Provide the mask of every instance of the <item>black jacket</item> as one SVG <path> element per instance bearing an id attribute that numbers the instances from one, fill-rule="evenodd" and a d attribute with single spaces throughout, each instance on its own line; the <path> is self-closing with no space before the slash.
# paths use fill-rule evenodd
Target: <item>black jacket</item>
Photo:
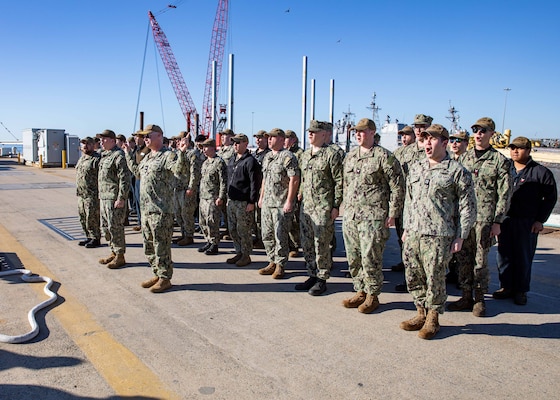
<path id="1" fill-rule="evenodd" d="M 262 171 L 261 166 L 252 154 L 248 150 L 237 160 L 237 155 L 231 158 L 228 167 L 229 172 L 228 193 L 228 197 L 233 200 L 244 201 L 255 204 L 258 202 L 260 189 L 262 180 Z"/>
<path id="2" fill-rule="evenodd" d="M 557 201 L 557 188 L 554 176 L 551 171 L 547 168 L 530 159 L 525 168 L 518 173 L 512 163 L 513 191 L 510 208 L 507 214 L 509 217 L 526 218 L 532 218 L 536 221 L 543 223 L 548 219 Z"/>

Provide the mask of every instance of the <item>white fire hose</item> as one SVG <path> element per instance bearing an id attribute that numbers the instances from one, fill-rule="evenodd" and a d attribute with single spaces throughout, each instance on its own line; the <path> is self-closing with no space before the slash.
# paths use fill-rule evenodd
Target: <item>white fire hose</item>
<path id="1" fill-rule="evenodd" d="M 36 312 L 55 302 L 57 298 L 56 294 L 49 289 L 53 283 L 52 278 L 35 275 L 34 276 L 30 270 L 22 269 L 14 269 L 12 270 L 0 271 L 0 277 L 17 274 L 22 274 L 21 279 L 26 282 L 47 282 L 43 290 L 45 294 L 49 296 L 49 299 L 45 300 L 34 307 L 28 312 L 28 320 L 32 329 L 28 332 L 22 335 L 12 336 L 0 334 L 0 342 L 14 344 L 27 342 L 35 337 L 39 332 L 39 327 L 36 321 L 35 316 Z"/>

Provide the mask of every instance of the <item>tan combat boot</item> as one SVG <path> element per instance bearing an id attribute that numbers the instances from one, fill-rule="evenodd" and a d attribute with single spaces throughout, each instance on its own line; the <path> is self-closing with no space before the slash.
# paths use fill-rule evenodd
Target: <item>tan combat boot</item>
<path id="1" fill-rule="evenodd" d="M 185 237 L 178 241 L 177 240 L 177 245 L 180 246 L 186 246 L 190 245 L 194 243 L 194 241 L 192 237 Z"/>
<path id="2" fill-rule="evenodd" d="M 244 255 L 235 263 L 237 267 L 243 267 L 248 265 L 251 264 L 252 261 L 249 255 Z"/>
<path id="3" fill-rule="evenodd" d="M 284 267 L 280 265 L 277 264 L 274 273 L 272 274 L 272 278 L 275 279 L 281 279 L 284 275 Z"/>
<path id="4" fill-rule="evenodd" d="M 235 256 L 230 258 L 226 260 L 226 263 L 230 264 L 234 264 L 242 258 L 244 256 L 240 253 L 237 253 Z"/>
<path id="5" fill-rule="evenodd" d="M 171 288 L 172 286 L 170 279 L 160 278 L 159 279 L 156 284 L 151 287 L 150 291 L 154 293 L 160 293 L 165 291 Z"/>
<path id="6" fill-rule="evenodd" d="M 463 290 L 462 297 L 457 301 L 449 303 L 447 307 L 448 311 L 461 311 L 466 310 L 470 311 L 473 309 L 473 305 L 472 290 Z"/>
<path id="7" fill-rule="evenodd" d="M 100 264 L 104 264 L 102 265 L 108 264 L 115 259 L 116 255 L 113 251 L 110 256 L 106 258 L 101 258 L 98 260 Z"/>
<path id="8" fill-rule="evenodd" d="M 264 275 L 271 275 L 275 272 L 276 266 L 276 264 L 272 262 L 270 262 L 267 266 L 258 270 L 259 274 Z"/>
<path id="9" fill-rule="evenodd" d="M 368 314 L 372 312 L 379 307 L 380 302 L 379 304 L 378 296 L 374 294 L 370 294 L 368 293 L 364 302 L 358 307 L 358 311 L 362 313 Z"/>
<path id="10" fill-rule="evenodd" d="M 360 306 L 366 299 L 366 295 L 364 291 L 359 291 L 352 297 L 348 299 L 344 299 L 342 303 L 344 307 L 349 308 L 356 308 Z"/>
<path id="11" fill-rule="evenodd" d="M 124 254 L 118 254 L 111 262 L 107 264 L 107 268 L 112 269 L 116 269 L 125 265 L 126 263 L 124 256 Z"/>
<path id="12" fill-rule="evenodd" d="M 142 282 L 141 285 L 144 288 L 149 288 L 156 284 L 158 282 L 159 278 L 158 276 L 154 276 L 148 280 Z"/>
<path id="13" fill-rule="evenodd" d="M 425 339 L 432 339 L 436 334 L 439 331 L 440 327 L 438 320 L 439 315 L 436 310 L 428 310 L 426 320 L 423 326 L 418 333 L 418 337 Z"/>
<path id="14" fill-rule="evenodd" d="M 475 289 L 475 294 L 474 305 L 472 311 L 473 311 L 473 315 L 477 317 L 482 317 L 486 316 L 486 308 L 485 303 L 484 292 L 483 291 L 479 289 Z"/>
<path id="15" fill-rule="evenodd" d="M 418 313 L 416 316 L 406 321 L 401 322 L 400 328 L 407 331 L 415 331 L 419 330 L 423 327 L 426 320 L 426 310 L 422 306 L 418 305 L 416 306 Z"/>

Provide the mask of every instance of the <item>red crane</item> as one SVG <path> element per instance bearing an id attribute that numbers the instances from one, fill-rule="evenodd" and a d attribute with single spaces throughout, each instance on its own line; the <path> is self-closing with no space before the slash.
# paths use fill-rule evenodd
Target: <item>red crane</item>
<path id="1" fill-rule="evenodd" d="M 209 136 L 212 131 L 212 121 L 218 119 L 212 116 L 212 65 L 215 60 L 217 65 L 216 72 L 216 92 L 218 92 L 222 67 L 228 22 L 228 0 L 218 0 L 218 6 L 213 26 L 207 72 L 204 98 L 203 103 L 203 109 L 202 134 Z M 167 38 L 151 12 L 148 12 L 153 35 L 156 43 L 163 63 L 169 77 L 175 93 L 187 122 L 191 132 L 196 132 L 195 122 L 196 108 L 188 90 Z"/>
<path id="2" fill-rule="evenodd" d="M 148 13 L 154 38 L 163 63 L 168 75 L 186 121 L 190 131 L 195 133 L 195 124 L 197 111 L 191 96 L 186 85 L 170 45 L 164 32 L 160 27 L 153 14 L 149 11 Z"/>
<path id="3" fill-rule="evenodd" d="M 203 106 L 204 119 L 203 122 L 203 131 L 207 136 L 212 130 L 212 120 L 216 121 L 216 115 L 212 115 L 213 110 L 212 109 L 212 67 L 213 61 L 216 61 L 216 92 L 219 93 L 220 79 L 222 68 L 224 53 L 228 23 L 228 0 L 219 0 L 213 27 L 207 69 Z"/>

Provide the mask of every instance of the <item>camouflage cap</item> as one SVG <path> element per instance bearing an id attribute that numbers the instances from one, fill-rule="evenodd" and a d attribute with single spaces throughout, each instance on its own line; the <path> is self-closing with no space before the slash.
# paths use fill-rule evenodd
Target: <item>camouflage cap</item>
<path id="1" fill-rule="evenodd" d="M 286 138 L 296 138 L 297 140 L 297 137 L 296 133 L 292 130 L 286 130 L 285 133 Z"/>
<path id="2" fill-rule="evenodd" d="M 138 136 L 142 137 L 143 136 L 142 133 L 142 129 L 137 130 L 135 133 L 131 134 L 134 136 Z"/>
<path id="3" fill-rule="evenodd" d="M 315 120 L 311 120 L 310 123 L 309 127 L 306 131 L 312 132 L 329 131 L 330 127 L 330 123 L 322 121 Z"/>
<path id="4" fill-rule="evenodd" d="M 181 131 L 177 137 L 177 138 L 182 139 L 187 137 L 190 136 L 188 132 L 184 131 Z"/>
<path id="5" fill-rule="evenodd" d="M 446 128 L 439 124 L 434 124 L 432 125 L 426 129 L 425 133 L 430 136 L 435 137 L 444 137 L 445 139 L 449 139 L 449 133 Z"/>
<path id="6" fill-rule="evenodd" d="M 516 138 L 507 146 L 511 149 L 512 148 L 531 149 L 532 148 L 532 144 L 530 140 L 528 138 L 520 136 Z"/>
<path id="7" fill-rule="evenodd" d="M 373 120 L 366 118 L 362 118 L 355 126 L 351 127 L 352 130 L 361 131 L 368 129 L 372 130 L 376 130 L 376 126 Z"/>
<path id="8" fill-rule="evenodd" d="M 464 130 L 459 130 L 461 131 L 456 131 L 451 134 L 450 133 L 450 138 L 456 138 L 464 140 L 468 140 L 469 138 L 469 133 Z"/>
<path id="9" fill-rule="evenodd" d="M 470 127 L 473 128 L 477 126 L 491 130 L 491 131 L 495 131 L 495 124 L 493 120 L 491 118 L 487 117 L 483 117 L 479 119 L 478 119 L 475 124 L 474 124 Z"/>
<path id="10" fill-rule="evenodd" d="M 422 114 L 416 114 L 414 120 L 413 125 L 430 125 L 432 124 L 433 118 L 429 116 Z"/>
<path id="11" fill-rule="evenodd" d="M 214 139 L 208 138 L 202 142 L 202 146 L 205 147 L 216 147 L 216 141 Z"/>
<path id="12" fill-rule="evenodd" d="M 163 131 L 158 125 L 152 124 L 150 124 L 146 126 L 145 129 L 138 133 L 137 134 L 137 135 L 142 136 L 146 136 L 152 133 L 161 133 L 163 136 Z"/>
<path id="13" fill-rule="evenodd" d="M 234 130 L 228 129 L 224 129 L 223 131 L 219 132 L 219 135 L 229 135 L 233 136 L 235 135 L 233 131 Z"/>
<path id="14" fill-rule="evenodd" d="M 263 138 L 266 134 L 267 136 L 267 132 L 264 130 L 260 130 L 255 134 L 252 136 L 259 138 Z"/>
<path id="15" fill-rule="evenodd" d="M 236 134 L 232 139 L 232 141 L 237 143 L 244 142 L 248 142 L 248 137 L 244 134 Z"/>
<path id="16" fill-rule="evenodd" d="M 83 138 L 80 140 L 80 143 L 94 143 L 95 141 L 92 137 L 88 136 Z"/>
<path id="17" fill-rule="evenodd" d="M 407 125 L 402 128 L 402 129 L 398 131 L 398 134 L 403 135 L 414 135 L 414 133 L 413 128 Z"/>
<path id="18" fill-rule="evenodd" d="M 285 132 L 282 129 L 278 128 L 274 128 L 268 132 L 267 135 L 273 137 L 281 137 L 285 138 L 286 136 Z"/>
<path id="19" fill-rule="evenodd" d="M 126 142 L 126 137 L 122 134 L 120 134 L 116 136 L 116 139 L 123 141 L 121 142 Z"/>
<path id="20" fill-rule="evenodd" d="M 108 130 L 105 130 L 101 133 L 100 133 L 95 136 L 99 138 L 103 137 L 106 137 L 114 139 L 116 139 L 116 135 L 115 135 L 114 131 L 110 130 L 106 129 Z"/>

